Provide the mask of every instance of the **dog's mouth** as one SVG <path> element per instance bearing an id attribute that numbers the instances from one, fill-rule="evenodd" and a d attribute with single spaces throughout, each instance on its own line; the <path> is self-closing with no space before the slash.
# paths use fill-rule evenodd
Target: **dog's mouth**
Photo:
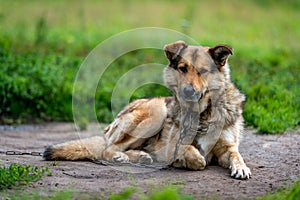
<path id="1" fill-rule="evenodd" d="M 182 89 L 180 93 L 180 98 L 184 100 L 184 101 L 191 102 L 195 102 L 193 103 L 200 101 L 204 96 L 206 91 L 204 90 L 203 90 L 200 92 L 196 92 L 192 86 L 188 86 L 184 88 L 183 87 L 183 91 Z"/>

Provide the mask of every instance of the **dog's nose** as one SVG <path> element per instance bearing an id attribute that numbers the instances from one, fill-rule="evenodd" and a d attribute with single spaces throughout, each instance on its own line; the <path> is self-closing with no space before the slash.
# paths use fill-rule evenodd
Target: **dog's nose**
<path id="1" fill-rule="evenodd" d="M 190 97 L 194 95 L 195 93 L 195 91 L 193 87 L 191 86 L 186 86 L 183 90 L 183 92 L 186 97 Z"/>

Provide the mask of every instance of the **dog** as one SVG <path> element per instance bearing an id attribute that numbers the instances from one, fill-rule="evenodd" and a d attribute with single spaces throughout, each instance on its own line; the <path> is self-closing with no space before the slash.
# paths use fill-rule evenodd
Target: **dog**
<path id="1" fill-rule="evenodd" d="M 95 160 L 102 159 L 113 162 L 127 162 L 149 164 L 154 162 L 164 163 L 175 167 L 196 170 L 203 170 L 214 158 L 221 167 L 230 168 L 232 177 L 239 179 L 249 179 L 251 175 L 250 169 L 246 165 L 238 150 L 240 137 L 243 131 L 243 118 L 242 113 L 245 97 L 232 82 L 230 76 L 230 69 L 228 63 L 228 57 L 233 54 L 233 48 L 227 45 L 218 45 L 211 47 L 187 45 L 184 41 L 178 41 L 164 46 L 164 50 L 169 63 L 165 68 L 163 74 L 165 85 L 173 92 L 173 97 L 163 97 L 135 100 L 120 111 L 114 121 L 104 129 L 104 137 L 99 136 L 67 142 L 47 147 L 43 155 L 46 160 L 79 160 L 86 159 Z"/>

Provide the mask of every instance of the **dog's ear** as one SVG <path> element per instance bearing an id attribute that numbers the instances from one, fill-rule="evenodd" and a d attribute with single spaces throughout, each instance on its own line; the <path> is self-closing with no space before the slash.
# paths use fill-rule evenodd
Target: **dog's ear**
<path id="1" fill-rule="evenodd" d="M 166 56 L 172 65 L 172 63 L 174 63 L 175 59 L 176 61 L 182 50 L 184 50 L 188 45 L 183 41 L 178 41 L 173 43 L 172 43 L 164 46 L 164 49 Z"/>
<path id="2" fill-rule="evenodd" d="M 226 63 L 229 56 L 229 55 L 233 55 L 233 48 L 227 45 L 217 45 L 213 47 L 208 49 L 208 52 L 216 64 L 219 68 L 223 67 Z"/>

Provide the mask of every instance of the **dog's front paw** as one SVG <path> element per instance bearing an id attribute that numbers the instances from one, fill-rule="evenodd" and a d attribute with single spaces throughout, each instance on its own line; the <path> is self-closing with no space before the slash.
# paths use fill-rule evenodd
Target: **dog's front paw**
<path id="1" fill-rule="evenodd" d="M 186 152 L 185 155 L 186 162 L 187 168 L 194 170 L 203 170 L 206 166 L 206 161 L 205 159 L 195 147 L 191 146 L 190 146 Z"/>
<path id="2" fill-rule="evenodd" d="M 199 153 L 200 154 L 196 154 L 195 157 L 190 157 L 192 158 L 187 159 L 187 166 L 189 169 L 196 170 L 203 170 L 206 166 L 206 161 L 204 157 Z"/>
<path id="3" fill-rule="evenodd" d="M 141 152 L 138 162 L 138 163 L 145 164 L 150 164 L 154 161 L 153 160 L 149 154 L 144 152 Z"/>
<path id="4" fill-rule="evenodd" d="M 173 162 L 173 166 L 178 168 L 180 167 L 187 168 L 193 170 L 202 170 L 206 167 L 206 163 L 205 159 L 200 153 L 194 146 L 189 145 L 189 146 L 185 148 L 185 150 L 184 155 L 178 158 Z"/>
<path id="5" fill-rule="evenodd" d="M 119 152 L 115 152 L 112 158 L 112 161 L 115 162 L 121 162 L 125 163 L 129 162 L 129 158 L 125 153 Z"/>
<path id="6" fill-rule="evenodd" d="M 249 179 L 251 176 L 251 172 L 249 168 L 244 164 L 240 165 L 233 165 L 229 167 L 231 170 L 231 177 L 233 177 L 237 179 Z"/>

